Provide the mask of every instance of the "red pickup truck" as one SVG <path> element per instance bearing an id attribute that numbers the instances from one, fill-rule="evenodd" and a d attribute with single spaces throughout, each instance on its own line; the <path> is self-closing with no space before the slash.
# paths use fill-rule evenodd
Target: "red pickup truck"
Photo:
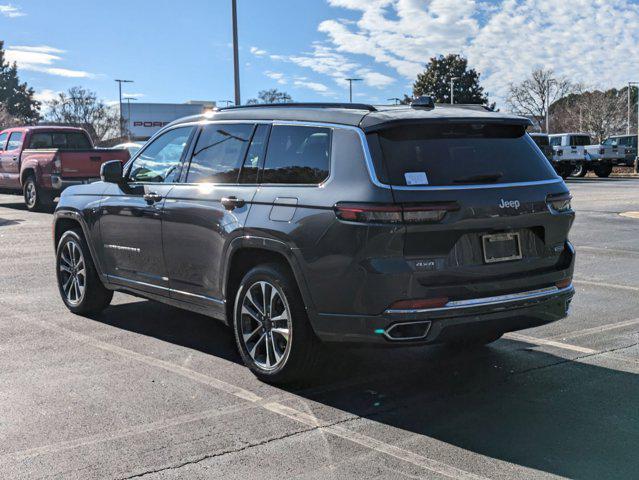
<path id="1" fill-rule="evenodd" d="M 53 201 L 65 187 L 72 185 L 86 183 L 99 179 L 101 163 L 111 160 L 120 160 L 126 162 L 129 158 L 129 152 L 125 149 L 120 150 L 95 148 L 88 133 L 80 128 L 44 126 L 29 126 L 6 129 L 0 133 L 0 189 L 18 192 L 22 191 L 27 208 L 33 211 L 51 208 Z"/>

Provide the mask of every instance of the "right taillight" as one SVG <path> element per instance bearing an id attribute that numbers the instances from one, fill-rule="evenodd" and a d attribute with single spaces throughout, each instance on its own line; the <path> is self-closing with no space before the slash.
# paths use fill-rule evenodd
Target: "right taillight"
<path id="1" fill-rule="evenodd" d="M 442 220 L 448 212 L 459 210 L 459 205 L 455 202 L 443 202 L 420 204 L 375 204 L 340 202 L 335 205 L 334 210 L 337 217 L 341 220 L 364 223 L 429 223 L 438 222 Z"/>
<path id="2" fill-rule="evenodd" d="M 58 154 L 56 154 L 54 158 L 52 169 L 52 173 L 56 173 L 57 174 L 61 173 L 61 162 L 60 158 Z"/>

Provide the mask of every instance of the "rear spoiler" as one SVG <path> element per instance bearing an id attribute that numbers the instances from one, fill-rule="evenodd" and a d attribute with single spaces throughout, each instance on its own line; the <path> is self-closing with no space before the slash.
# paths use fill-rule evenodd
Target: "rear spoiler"
<path id="1" fill-rule="evenodd" d="M 390 128 L 423 124 L 474 124 L 472 123 L 483 124 L 510 125 L 518 125 L 528 127 L 533 125 L 532 121 L 526 118 L 521 117 L 503 118 L 484 118 L 478 117 L 474 118 L 464 117 L 455 117 L 451 118 L 425 118 L 409 119 L 393 120 L 362 128 L 365 133 L 372 133 Z"/>

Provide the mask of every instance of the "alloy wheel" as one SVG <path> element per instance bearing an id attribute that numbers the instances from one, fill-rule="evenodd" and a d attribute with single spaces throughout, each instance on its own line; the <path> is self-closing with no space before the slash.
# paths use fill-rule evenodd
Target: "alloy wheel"
<path id="1" fill-rule="evenodd" d="M 266 281 L 257 281 L 247 288 L 241 301 L 239 325 L 242 343 L 255 365 L 264 370 L 270 371 L 276 369 L 285 362 L 289 355 L 292 337 L 292 326 L 289 305 L 283 292 L 277 287 Z"/>
<path id="2" fill-rule="evenodd" d="M 33 181 L 29 180 L 26 185 L 25 190 L 25 199 L 28 207 L 31 208 L 36 204 L 37 198 L 37 194 L 36 187 Z"/>
<path id="3" fill-rule="evenodd" d="M 68 240 L 64 245 L 60 253 L 59 266 L 61 287 L 66 299 L 69 304 L 75 306 L 81 303 L 85 295 L 86 287 L 86 266 L 82 251 L 78 243 L 74 240 Z"/>

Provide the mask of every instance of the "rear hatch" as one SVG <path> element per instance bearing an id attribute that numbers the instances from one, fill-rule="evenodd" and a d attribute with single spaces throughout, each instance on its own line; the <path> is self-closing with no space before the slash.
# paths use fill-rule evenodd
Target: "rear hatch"
<path id="1" fill-rule="evenodd" d="M 574 214 L 560 202 L 569 198 L 566 186 L 520 124 L 504 124 L 448 122 L 444 123 L 412 124 L 378 129 L 367 134 L 378 180 L 391 186 L 394 201 L 403 206 L 405 231 L 404 254 L 416 272 L 420 283 L 425 286 L 454 287 L 454 298 L 471 298 L 489 290 L 493 293 L 546 286 L 526 282 L 532 274 L 542 274 L 566 268 L 560 260 Z M 499 290 L 489 284 L 495 280 L 500 280 Z M 431 212 L 428 218 L 421 214 L 425 209 Z"/>

